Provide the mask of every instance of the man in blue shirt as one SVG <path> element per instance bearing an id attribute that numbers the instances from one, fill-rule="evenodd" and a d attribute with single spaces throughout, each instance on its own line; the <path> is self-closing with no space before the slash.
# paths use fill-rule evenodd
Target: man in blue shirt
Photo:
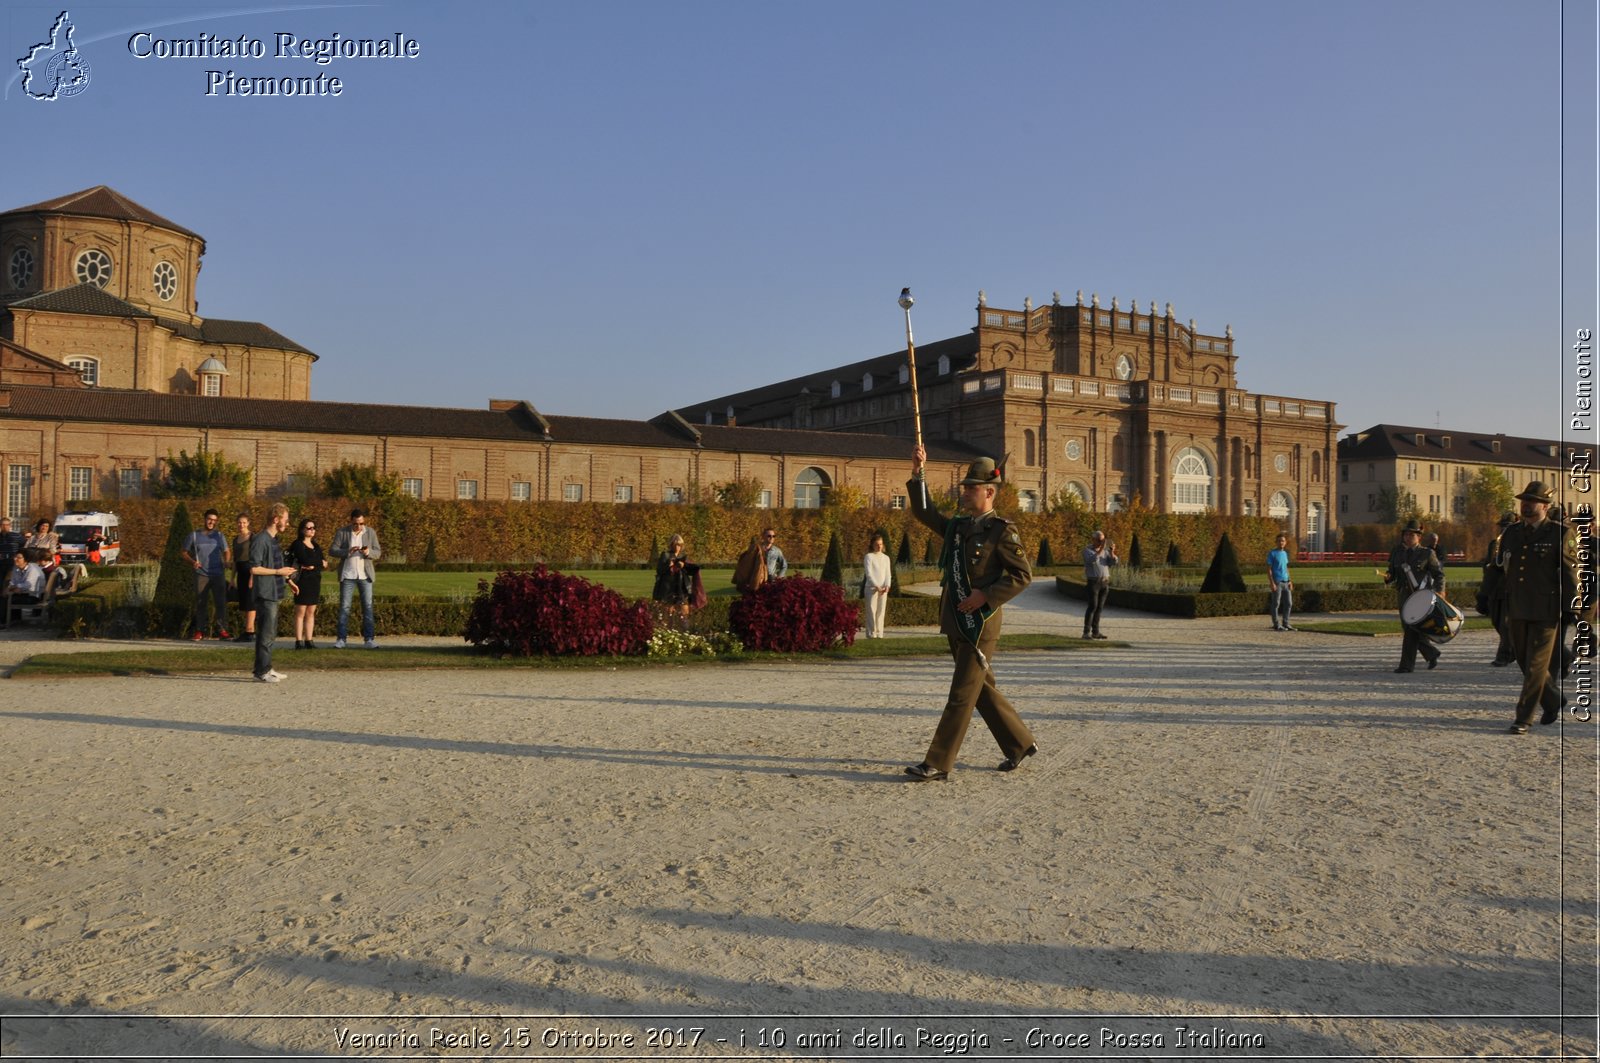
<path id="1" fill-rule="evenodd" d="M 1087 639 L 1108 639 L 1100 630 L 1100 622 L 1103 608 L 1109 594 L 1110 568 L 1120 563 L 1115 545 L 1108 542 L 1103 530 L 1094 530 L 1090 543 L 1082 552 L 1087 592 L 1087 599 L 1082 638 Z"/>
<path id="2" fill-rule="evenodd" d="M 1288 570 L 1287 535 L 1280 533 L 1276 539 L 1276 547 L 1267 554 L 1268 575 L 1271 591 L 1270 608 L 1274 631 L 1293 631 L 1290 622 L 1292 603 L 1292 585 Z"/>
<path id="3" fill-rule="evenodd" d="M 272 668 L 272 655 L 276 634 L 279 603 L 283 597 L 285 577 L 295 575 L 296 567 L 287 564 L 278 538 L 289 526 L 289 513 L 286 505 L 278 503 L 272 507 L 269 525 L 251 540 L 250 555 L 252 583 L 257 619 L 255 637 L 255 659 L 253 673 L 256 681 L 276 683 L 284 676 Z"/>
<path id="4" fill-rule="evenodd" d="M 226 598 L 225 565 L 232 562 L 231 548 L 225 536 L 218 529 L 219 515 L 216 509 L 206 509 L 203 518 L 203 528 L 191 531 L 182 548 L 182 556 L 194 569 L 196 576 L 196 602 L 192 640 L 202 641 L 212 626 L 207 612 L 213 613 L 219 639 L 230 639 L 231 635 L 226 628 Z"/>

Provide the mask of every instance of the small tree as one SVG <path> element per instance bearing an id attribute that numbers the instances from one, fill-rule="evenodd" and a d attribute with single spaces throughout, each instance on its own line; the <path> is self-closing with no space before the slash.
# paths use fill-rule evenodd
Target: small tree
<path id="1" fill-rule="evenodd" d="M 825 509 L 829 508 L 844 511 L 850 511 L 866 508 L 871 505 L 871 499 L 865 490 L 852 484 L 840 484 L 824 492 L 822 504 Z"/>
<path id="2" fill-rule="evenodd" d="M 842 551 L 837 532 L 831 534 L 821 575 L 821 580 L 842 587 L 843 583 L 843 560 Z"/>
<path id="3" fill-rule="evenodd" d="M 924 552 L 924 564 L 931 566 L 938 564 L 942 551 L 942 543 L 937 537 L 930 535 L 926 541 Z"/>
<path id="4" fill-rule="evenodd" d="M 1467 485 L 1465 501 L 1465 515 L 1467 522 L 1487 528 L 1495 524 L 1502 513 L 1516 510 L 1514 493 L 1511 483 L 1503 472 L 1494 466 L 1485 466 L 1477 472 Z"/>
<path id="5" fill-rule="evenodd" d="M 1035 563 L 1036 567 L 1043 568 L 1050 567 L 1055 564 L 1050 544 L 1049 537 L 1042 537 Z"/>
<path id="6" fill-rule="evenodd" d="M 894 559 L 897 564 L 909 564 L 912 559 L 910 536 L 909 530 L 903 530 Z"/>
<path id="7" fill-rule="evenodd" d="M 353 501 L 374 502 L 385 502 L 402 496 L 402 479 L 398 473 L 380 473 L 376 464 L 358 464 L 345 462 L 322 475 L 319 492 L 324 497 L 349 499 Z"/>
<path id="8" fill-rule="evenodd" d="M 1378 490 L 1376 499 L 1380 523 L 1399 524 L 1409 520 L 1420 520 L 1423 514 L 1414 494 L 1410 491 L 1403 488 L 1391 488 L 1385 487 Z"/>
<path id="9" fill-rule="evenodd" d="M 196 584 L 193 566 L 182 558 L 184 546 L 193 529 L 192 521 L 186 506 L 180 502 L 174 510 L 165 547 L 163 551 L 154 595 L 150 604 L 149 627 L 153 633 L 175 637 L 183 637 L 192 621 L 195 603 Z"/>
<path id="10" fill-rule="evenodd" d="M 157 498 L 174 498 L 193 499 L 248 494 L 251 484 L 251 471 L 227 459 L 221 452 L 199 451 L 192 457 L 181 449 L 176 457 L 168 453 L 164 475 L 152 485 L 152 495 Z"/>
<path id="11" fill-rule="evenodd" d="M 1201 593 L 1244 592 L 1246 588 L 1239 566 L 1236 552 L 1227 533 L 1223 532 L 1210 566 L 1201 587 Z"/>
<path id="12" fill-rule="evenodd" d="M 1132 537 L 1128 561 L 1129 566 L 1134 569 L 1139 569 L 1143 567 L 1142 547 L 1139 535 L 1136 531 Z"/>
<path id="13" fill-rule="evenodd" d="M 716 502 L 726 508 L 735 509 L 753 509 L 759 504 L 763 486 L 762 480 L 755 478 L 740 478 L 713 484 L 712 489 Z"/>
<path id="14" fill-rule="evenodd" d="M 1168 566 L 1176 567 L 1182 564 L 1182 556 L 1178 541 L 1174 540 L 1168 544 L 1169 546 L 1166 557 L 1166 562 Z"/>
<path id="15" fill-rule="evenodd" d="M 432 565 L 437 563 L 437 557 L 436 536 L 430 535 L 427 542 L 423 559 L 424 563 Z"/>

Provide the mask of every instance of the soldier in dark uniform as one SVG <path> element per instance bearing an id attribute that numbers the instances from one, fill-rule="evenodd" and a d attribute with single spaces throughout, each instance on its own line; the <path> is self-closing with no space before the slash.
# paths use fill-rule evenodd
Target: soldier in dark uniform
<path id="1" fill-rule="evenodd" d="M 1403 608 L 1409 596 L 1419 589 L 1430 589 L 1442 595 L 1444 591 L 1445 579 L 1442 567 L 1433 551 L 1421 546 L 1422 528 L 1412 519 L 1402 531 L 1400 544 L 1391 551 L 1384 580 L 1397 588 L 1397 608 Z M 1416 656 L 1420 651 L 1430 670 L 1437 666 L 1441 652 L 1402 620 L 1403 639 L 1401 660 L 1394 672 L 1409 673 L 1414 671 Z"/>
<path id="2" fill-rule="evenodd" d="M 1506 599 L 1504 573 L 1499 563 L 1501 538 L 1506 528 L 1517 521 L 1516 515 L 1508 511 L 1502 515 L 1498 523 L 1498 532 L 1490 544 L 1482 565 L 1483 577 L 1480 590 L 1485 607 L 1482 611 L 1489 617 L 1499 637 L 1496 653 L 1490 664 L 1500 667 L 1515 663 L 1506 623 Z"/>
<path id="3" fill-rule="evenodd" d="M 1553 496 L 1543 483 L 1535 480 L 1519 496 L 1521 520 L 1507 528 L 1501 537 L 1500 562 L 1505 579 L 1508 631 L 1523 679 L 1510 734 L 1526 734 L 1536 707 L 1542 707 L 1541 724 L 1549 725 L 1557 721 L 1563 701 L 1559 688 L 1557 646 L 1564 617 L 1573 610 L 1577 589 L 1575 560 L 1566 525 L 1548 518 Z"/>
<path id="4" fill-rule="evenodd" d="M 997 770 L 1012 771 L 1037 751 L 1033 736 L 1007 699 L 997 689 L 990 665 L 1001 630 L 1000 608 L 1031 582 L 1031 571 L 1014 524 L 994 512 L 993 503 L 1002 472 L 989 458 L 972 462 L 960 484 L 960 515 L 947 519 L 930 502 L 924 476 L 925 450 L 919 443 L 914 452 L 913 478 L 908 484 L 911 507 L 916 518 L 943 538 L 941 631 L 946 634 L 955 664 L 948 699 L 924 761 L 905 770 L 913 779 L 924 780 L 946 779 L 954 764 L 975 708 L 983 718 L 1005 756 Z"/>

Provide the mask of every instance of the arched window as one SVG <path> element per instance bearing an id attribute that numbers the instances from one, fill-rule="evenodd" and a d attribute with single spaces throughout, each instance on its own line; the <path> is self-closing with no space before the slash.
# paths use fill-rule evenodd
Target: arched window
<path id="1" fill-rule="evenodd" d="M 951 367 L 950 358 L 946 355 L 941 355 L 938 361 L 938 376 L 949 375 Z"/>
<path id="2" fill-rule="evenodd" d="M 1207 454 L 1189 445 L 1178 452 L 1173 463 L 1173 512 L 1199 512 L 1214 508 L 1213 468 Z"/>
<path id="3" fill-rule="evenodd" d="M 826 474 L 817 468 L 807 467 L 797 475 L 794 485 L 794 509 L 820 509 L 832 484 Z"/>
<path id="4" fill-rule="evenodd" d="M 1036 437 L 1034 431 L 1027 428 L 1024 432 L 1024 465 L 1029 467 L 1036 466 L 1037 460 Z"/>
<path id="5" fill-rule="evenodd" d="M 834 398 L 840 397 L 841 393 L 841 383 L 837 380 L 832 380 L 830 387 L 830 396 Z"/>
<path id="6" fill-rule="evenodd" d="M 862 375 L 862 388 L 863 392 L 871 391 L 873 387 L 873 375 L 869 372 Z"/>
<path id="7" fill-rule="evenodd" d="M 1272 519 L 1283 521 L 1287 521 L 1292 511 L 1293 505 L 1292 500 L 1286 492 L 1278 491 L 1271 496 L 1268 503 L 1267 514 Z"/>
<path id="8" fill-rule="evenodd" d="M 1078 481 L 1074 480 L 1068 482 L 1066 486 L 1067 490 L 1074 495 L 1087 507 L 1090 503 L 1091 499 L 1086 485 Z"/>
<path id="9" fill-rule="evenodd" d="M 909 380 L 909 369 L 908 365 L 901 365 L 898 371 L 898 382 L 905 385 Z"/>
<path id="10" fill-rule="evenodd" d="M 94 386 L 98 385 L 98 376 L 99 362 L 96 358 L 84 357 L 71 357 L 66 360 L 66 364 L 79 372 L 80 378 L 85 385 Z"/>
<path id="11" fill-rule="evenodd" d="M 1322 478 L 1322 460 L 1320 452 L 1313 450 L 1311 464 L 1312 482 L 1321 482 Z"/>
<path id="12" fill-rule="evenodd" d="M 1021 491 L 1019 494 L 1019 505 L 1022 512 L 1029 513 L 1034 513 L 1039 511 L 1038 495 L 1032 491 Z"/>

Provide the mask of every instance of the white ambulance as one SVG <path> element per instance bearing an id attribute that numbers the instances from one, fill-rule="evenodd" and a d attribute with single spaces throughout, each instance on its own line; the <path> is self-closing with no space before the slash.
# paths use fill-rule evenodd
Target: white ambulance
<path id="1" fill-rule="evenodd" d="M 72 511 L 58 515 L 53 529 L 60 538 L 59 558 L 64 563 L 115 564 L 120 554 L 120 520 L 115 513 L 99 511 Z"/>

